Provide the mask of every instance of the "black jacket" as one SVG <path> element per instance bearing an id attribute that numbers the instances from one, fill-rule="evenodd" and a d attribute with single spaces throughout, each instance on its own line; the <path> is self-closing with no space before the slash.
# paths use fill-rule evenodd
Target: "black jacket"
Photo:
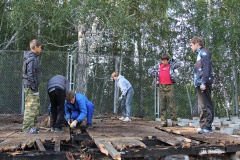
<path id="1" fill-rule="evenodd" d="M 28 52 L 24 52 L 23 64 L 22 73 L 24 88 L 29 88 L 33 90 L 33 92 L 38 92 L 38 88 L 40 83 L 40 67 L 38 59 L 39 56 L 36 54 L 30 51 Z"/>

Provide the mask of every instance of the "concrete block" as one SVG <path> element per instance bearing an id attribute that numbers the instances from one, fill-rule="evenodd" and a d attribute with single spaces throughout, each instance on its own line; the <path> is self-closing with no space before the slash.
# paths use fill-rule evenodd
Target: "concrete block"
<path id="1" fill-rule="evenodd" d="M 171 119 L 167 119 L 167 124 L 168 126 L 172 126 L 172 120 Z"/>
<path id="2" fill-rule="evenodd" d="M 189 123 L 190 120 L 188 119 L 179 119 L 179 122 L 185 122 Z"/>
<path id="3" fill-rule="evenodd" d="M 234 129 L 239 130 L 240 128 L 240 124 L 229 124 L 228 126 Z"/>
<path id="4" fill-rule="evenodd" d="M 200 125 L 199 122 L 191 122 L 190 121 L 189 126 L 194 127 L 198 127 Z"/>
<path id="5" fill-rule="evenodd" d="M 189 120 L 189 123 L 199 123 L 199 120 L 195 119 L 191 120 Z"/>
<path id="6" fill-rule="evenodd" d="M 233 122 L 228 120 L 228 119 L 226 119 L 222 121 L 222 125 L 226 125 L 224 126 L 231 124 Z"/>
<path id="7" fill-rule="evenodd" d="M 188 126 L 189 126 L 189 123 L 187 122 L 179 122 L 178 125 L 183 127 Z"/>
<path id="8" fill-rule="evenodd" d="M 198 120 L 199 122 L 200 118 L 198 117 L 193 117 L 192 120 Z"/>
<path id="9" fill-rule="evenodd" d="M 232 135 L 233 133 L 233 128 L 229 127 L 224 127 L 226 128 L 222 127 L 220 130 L 220 133 L 229 134 L 227 135 Z"/>
<path id="10" fill-rule="evenodd" d="M 213 122 L 220 122 L 222 121 L 218 118 L 216 119 L 214 119 Z"/>
<path id="11" fill-rule="evenodd" d="M 216 128 L 213 124 L 212 126 L 212 130 L 215 131 L 216 129 Z"/>
<path id="12" fill-rule="evenodd" d="M 223 121 L 229 120 L 229 118 L 227 117 L 221 117 L 220 120 Z"/>
<path id="13" fill-rule="evenodd" d="M 231 121 L 235 122 L 240 121 L 240 118 L 239 120 L 238 116 L 232 116 L 230 117 Z"/>
<path id="14" fill-rule="evenodd" d="M 212 125 L 215 126 L 220 127 L 221 126 L 221 122 L 213 122 Z"/>

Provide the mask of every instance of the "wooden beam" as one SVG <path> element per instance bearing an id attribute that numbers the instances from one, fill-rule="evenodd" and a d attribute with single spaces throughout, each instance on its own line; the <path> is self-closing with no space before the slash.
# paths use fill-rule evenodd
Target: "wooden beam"
<path id="1" fill-rule="evenodd" d="M 114 147 L 115 148 L 119 150 L 121 150 L 129 148 L 137 148 L 135 147 L 140 148 L 138 147 L 145 148 L 146 146 L 146 145 L 140 141 L 135 139 L 119 139 L 115 140 L 111 139 L 111 141 Z"/>
<path id="2" fill-rule="evenodd" d="M 121 155 L 120 152 L 119 152 L 113 148 L 113 147 L 110 143 L 106 142 L 103 142 L 104 147 L 106 148 L 113 159 L 121 160 L 119 159 L 121 159 Z"/>
<path id="3" fill-rule="evenodd" d="M 38 139 L 36 140 L 36 144 L 39 150 L 42 151 L 46 151 L 46 150 L 43 145 L 41 141 Z"/>
<path id="4" fill-rule="evenodd" d="M 120 152 L 119 152 L 116 150 L 114 148 L 111 144 L 112 143 L 104 141 L 96 140 L 95 139 L 95 144 L 97 145 L 101 152 L 107 155 L 112 155 L 110 156 L 114 159 L 121 159 L 121 155 Z"/>
<path id="5" fill-rule="evenodd" d="M 60 152 L 60 150 L 61 140 L 56 140 L 55 143 L 54 147 L 54 151 L 59 152 Z"/>

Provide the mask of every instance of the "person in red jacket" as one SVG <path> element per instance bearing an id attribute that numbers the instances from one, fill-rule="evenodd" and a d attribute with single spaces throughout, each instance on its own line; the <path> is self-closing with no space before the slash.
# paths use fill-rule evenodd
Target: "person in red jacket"
<path id="1" fill-rule="evenodd" d="M 159 86 L 159 93 L 160 99 L 159 97 L 160 103 L 160 107 L 161 123 L 160 127 L 167 127 L 167 107 L 169 107 L 170 113 L 171 114 L 172 126 L 178 126 L 177 118 L 176 113 L 175 96 L 174 91 L 173 82 L 170 76 L 170 73 L 171 67 L 169 63 L 169 60 L 170 58 L 168 54 L 162 54 L 161 58 L 161 62 L 159 66 L 158 76 Z"/>

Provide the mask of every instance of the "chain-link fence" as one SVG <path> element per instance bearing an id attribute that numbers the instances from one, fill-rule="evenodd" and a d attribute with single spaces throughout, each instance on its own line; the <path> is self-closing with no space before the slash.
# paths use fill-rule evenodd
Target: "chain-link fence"
<path id="1" fill-rule="evenodd" d="M 116 101 L 119 91 L 116 95 L 116 91 L 115 82 L 110 79 L 111 73 L 114 71 L 119 71 L 124 77 L 130 81 L 133 86 L 135 92 L 132 102 L 132 116 L 154 119 L 157 115 L 155 109 L 157 104 L 154 89 L 152 85 L 153 77 L 148 76 L 148 69 L 158 63 L 157 60 L 149 58 L 141 58 L 137 57 L 133 58 L 129 57 L 120 57 L 101 55 L 87 55 L 88 66 L 87 67 L 87 90 L 86 95 L 95 105 L 95 114 L 117 113 L 121 113 L 120 104 Z M 22 76 L 23 51 L 19 52 L 13 51 L 1 51 L 0 54 L 0 73 L 1 77 L 0 88 L 0 102 L 1 114 L 18 114 L 22 112 L 24 104 L 23 103 Z M 234 65 L 229 62 L 214 63 L 214 67 L 216 76 L 212 95 L 216 116 L 222 117 L 231 114 L 238 114 L 238 95 L 239 91 L 238 82 L 239 76 L 238 74 L 239 62 Z M 61 75 L 68 77 L 70 79 L 75 79 L 73 74 L 79 74 L 74 72 L 74 66 L 75 62 L 74 57 L 65 52 L 42 52 L 39 58 L 41 67 L 40 99 L 41 105 L 40 113 L 46 113 L 49 102 L 47 91 L 47 82 L 52 76 Z M 180 71 L 180 75 L 178 81 L 174 84 L 178 117 L 183 118 L 189 118 L 194 114 L 198 114 L 199 110 L 196 101 L 197 100 L 195 90 L 192 81 L 192 71 L 194 62 L 189 62 L 185 61 L 184 66 Z M 72 84 L 74 89 L 74 80 L 69 80 Z"/>

